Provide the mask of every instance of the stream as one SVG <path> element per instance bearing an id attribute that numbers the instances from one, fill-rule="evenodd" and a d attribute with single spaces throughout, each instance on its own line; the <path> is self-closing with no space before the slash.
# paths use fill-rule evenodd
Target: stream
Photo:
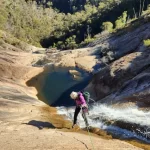
<path id="1" fill-rule="evenodd" d="M 121 109 L 117 108 L 117 109 L 107 105 L 108 104 L 101 104 L 97 102 L 90 106 L 89 111 L 88 119 L 90 126 L 94 127 L 99 128 L 106 131 L 116 137 L 120 139 L 137 139 L 150 144 L 150 119 L 149 121 L 150 115 L 150 111 L 144 111 L 140 110 L 136 107 L 120 108 Z M 58 111 L 59 114 L 67 116 L 65 118 L 71 121 L 73 120 L 74 111 L 75 107 L 68 107 L 62 106 L 64 107 L 57 107 Z M 114 122 L 122 122 L 124 125 L 124 121 L 126 123 L 132 124 L 131 125 L 132 128 L 135 124 L 140 126 L 144 127 L 144 130 L 140 130 L 142 129 L 137 127 L 134 131 L 133 131 L 123 128 L 111 123 L 108 123 L 110 120 Z M 85 124 L 80 112 L 78 119 L 78 124 L 81 128 L 85 128 Z"/>
<path id="2" fill-rule="evenodd" d="M 116 137 L 120 139 L 137 139 L 147 143 L 150 143 L 150 111 L 147 111 L 141 110 L 137 107 L 130 106 L 125 108 L 114 108 L 110 105 L 104 104 L 99 103 L 101 102 L 94 102 L 96 103 L 90 105 L 88 119 L 90 126 L 94 127 L 99 128 L 106 131 Z M 70 93 L 73 91 L 79 91 L 83 89 L 87 86 L 90 81 L 92 77 L 92 75 L 80 70 L 76 68 L 75 69 L 75 70 L 80 72 L 81 74 L 81 79 L 79 80 L 75 80 L 72 76 L 68 71 L 70 70 L 66 69 L 50 72 L 46 79 L 45 85 L 44 85 L 43 89 L 43 93 L 48 102 L 48 104 L 57 108 L 59 114 L 64 115 L 65 115 L 67 120 L 73 121 L 74 112 L 75 108 L 75 103 L 74 101 L 70 99 Z M 81 128 L 85 128 L 85 124 L 80 112 L 78 119 L 78 124 Z"/>

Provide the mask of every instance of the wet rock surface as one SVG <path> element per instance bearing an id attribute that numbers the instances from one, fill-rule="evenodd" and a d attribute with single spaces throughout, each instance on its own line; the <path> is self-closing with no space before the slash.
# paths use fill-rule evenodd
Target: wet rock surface
<path id="1" fill-rule="evenodd" d="M 0 132 L 1 150 L 11 150 L 13 149 L 18 150 L 22 150 L 29 149 L 27 150 L 38 149 L 59 149 L 70 150 L 79 149 L 83 150 L 92 148 L 89 138 L 86 131 L 83 135 L 80 129 L 77 134 L 75 130 L 66 129 L 71 127 L 72 123 L 70 121 L 64 120 L 63 116 L 58 115 L 56 109 L 48 106 L 42 102 L 38 100 L 36 96 L 37 92 L 34 87 L 27 87 L 25 83 L 32 78 L 35 79 L 37 74 L 41 74 L 45 69 L 41 67 L 32 67 L 32 65 L 40 59 L 42 59 L 43 55 L 20 52 L 18 53 L 10 51 L 6 51 L 2 49 L 0 52 L 0 75 L 1 73 L 0 82 L 0 121 L 1 125 Z M 125 142 L 117 140 L 108 140 L 93 136 L 94 143 L 95 149 L 101 147 L 102 150 L 108 148 L 116 150 L 121 146 L 123 150 L 130 149 L 140 150 L 141 149 Z M 37 85 L 41 82 L 36 79 Z M 66 128 L 65 130 L 61 128 Z"/>

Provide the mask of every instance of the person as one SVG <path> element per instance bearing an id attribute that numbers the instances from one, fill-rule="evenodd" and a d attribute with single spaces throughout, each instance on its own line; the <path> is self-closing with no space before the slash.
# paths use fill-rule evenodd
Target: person
<path id="1" fill-rule="evenodd" d="M 76 125 L 77 121 L 77 118 L 80 111 L 82 108 L 82 117 L 83 117 L 87 127 L 88 126 L 89 126 L 86 115 L 86 112 L 88 112 L 88 107 L 86 103 L 86 101 L 82 93 L 83 92 L 73 92 L 75 91 L 71 92 L 70 96 L 74 101 L 75 99 L 76 105 L 76 106 L 74 114 L 74 119 L 72 128 Z"/>

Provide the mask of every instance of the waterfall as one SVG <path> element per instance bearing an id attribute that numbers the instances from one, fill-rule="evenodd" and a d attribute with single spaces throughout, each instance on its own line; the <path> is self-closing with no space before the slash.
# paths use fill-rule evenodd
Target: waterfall
<path id="1" fill-rule="evenodd" d="M 147 111 L 141 110 L 137 107 L 133 106 L 132 107 L 120 108 L 115 108 L 111 106 L 109 106 L 105 104 L 95 103 L 94 105 L 90 106 L 89 111 L 88 119 L 90 126 L 99 128 L 105 130 L 114 134 L 117 136 L 120 136 L 124 138 L 134 138 L 145 141 L 149 143 L 150 143 L 150 140 L 149 140 L 145 138 L 147 135 L 149 139 L 150 137 L 150 133 L 148 132 L 150 129 L 150 111 Z M 108 124 L 105 123 L 106 119 L 108 121 L 110 120 L 124 122 L 132 124 L 139 124 L 137 125 L 146 127 L 144 133 L 142 130 L 141 132 L 146 135 L 145 137 L 139 135 L 134 132 L 130 131 L 131 130 L 124 129 L 114 125 Z M 73 119 L 75 107 L 66 107 L 62 106 L 64 107 L 57 107 L 58 113 L 66 116 L 66 119 L 73 121 Z M 86 127 L 85 126 L 85 124 L 80 112 L 78 119 L 78 125 L 82 128 Z"/>

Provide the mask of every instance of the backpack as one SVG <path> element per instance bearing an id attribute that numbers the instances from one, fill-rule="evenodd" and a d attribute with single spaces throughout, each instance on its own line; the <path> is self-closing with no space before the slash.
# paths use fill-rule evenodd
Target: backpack
<path id="1" fill-rule="evenodd" d="M 82 92 L 84 98 L 87 104 L 89 103 L 90 97 L 90 93 L 88 92 Z"/>

